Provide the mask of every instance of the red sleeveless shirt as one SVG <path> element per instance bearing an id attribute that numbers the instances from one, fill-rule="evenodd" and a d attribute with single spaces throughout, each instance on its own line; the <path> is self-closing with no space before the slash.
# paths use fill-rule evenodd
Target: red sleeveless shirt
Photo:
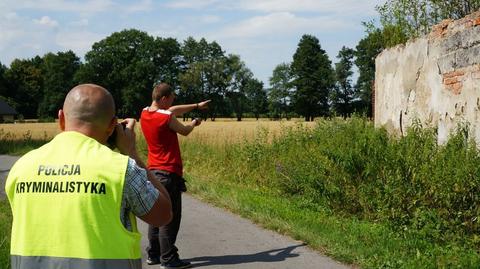
<path id="1" fill-rule="evenodd" d="M 154 111 L 148 111 L 149 107 L 147 107 L 142 110 L 140 121 L 142 130 L 148 146 L 148 168 L 151 169 L 162 170 L 177 174 L 181 176 L 183 175 L 183 167 L 177 133 L 169 128 L 169 124 L 170 120 L 173 115 L 170 111 L 161 109 Z"/>

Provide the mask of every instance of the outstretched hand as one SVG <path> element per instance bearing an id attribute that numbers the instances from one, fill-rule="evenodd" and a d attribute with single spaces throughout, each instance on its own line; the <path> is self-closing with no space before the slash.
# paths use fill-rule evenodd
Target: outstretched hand
<path id="1" fill-rule="evenodd" d="M 198 109 L 203 110 L 208 109 L 208 104 L 212 101 L 210 100 L 205 100 L 207 101 L 203 101 L 199 103 L 198 104 Z"/>

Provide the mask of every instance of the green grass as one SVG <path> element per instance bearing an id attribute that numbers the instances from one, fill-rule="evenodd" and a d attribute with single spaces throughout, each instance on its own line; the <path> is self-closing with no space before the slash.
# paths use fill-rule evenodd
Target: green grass
<path id="1" fill-rule="evenodd" d="M 30 132 L 24 133 L 20 139 L 12 133 L 6 132 L 2 129 L 0 129 L 0 154 L 16 155 L 19 156 L 39 147 L 46 143 L 50 140 L 46 136 L 41 139 L 33 139 Z"/>
<path id="2" fill-rule="evenodd" d="M 10 268 L 10 239 L 11 223 L 12 219 L 10 207 L 7 199 L 0 198 L 0 268 Z"/>
<path id="3" fill-rule="evenodd" d="M 480 263 L 477 215 L 479 217 L 480 157 L 476 145 L 467 139 L 461 129 L 445 146 L 437 146 L 434 130 L 422 129 L 417 125 L 405 138 L 390 138 L 383 129 L 374 129 L 371 123 L 363 119 L 354 118 L 348 121 L 332 120 L 320 121 L 316 128 L 310 129 L 299 126 L 285 131 L 283 135 L 268 143 L 268 132 L 262 130 L 256 140 L 237 144 L 227 144 L 220 141 L 214 145 L 186 139 L 182 144 L 183 156 L 191 190 L 198 196 L 250 218 L 267 227 L 290 235 L 339 260 L 365 268 L 477 268 Z"/>
<path id="4" fill-rule="evenodd" d="M 182 141 L 182 151 L 190 191 L 199 197 L 220 206 L 227 208 L 268 228 L 291 236 L 340 261 L 366 268 L 478 268 L 480 263 L 480 223 L 480 155 L 476 145 L 469 138 L 463 127 L 445 145 L 437 146 L 435 130 L 423 129 L 417 124 L 403 138 L 390 138 L 383 129 L 375 129 L 369 121 L 358 118 L 347 120 L 321 120 L 314 129 L 299 126 L 288 129 L 272 140 L 267 130 L 260 130 L 256 139 L 235 143 L 220 141 L 214 144 L 187 138 Z M 0 267 L 9 262 L 8 247 L 11 216 L 7 202 L 0 201 L 1 254 Z M 42 140 L 34 142 L 27 134 L 22 141 L 16 142 L 4 134 L 0 138 L 0 153 L 19 154 L 47 142 Z M 140 154 L 146 155 L 146 145 L 138 135 Z"/>
<path id="5" fill-rule="evenodd" d="M 365 221 L 350 217 L 336 216 L 322 209 L 314 210 L 305 206 L 305 201 L 280 196 L 272 193 L 249 187 L 200 179 L 192 175 L 189 179 L 189 191 L 199 198 L 216 205 L 230 210 L 252 220 L 264 227 L 303 241 L 313 248 L 337 260 L 350 264 L 358 265 L 363 268 L 476 268 L 480 262 L 480 258 L 474 249 L 455 244 L 445 245 L 437 245 L 421 238 L 414 234 L 401 234 L 394 231 L 387 225 Z"/>

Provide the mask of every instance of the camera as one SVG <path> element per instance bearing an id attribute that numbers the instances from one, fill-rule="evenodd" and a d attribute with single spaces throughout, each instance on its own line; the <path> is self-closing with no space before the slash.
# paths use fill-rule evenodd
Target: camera
<path id="1" fill-rule="evenodd" d="M 116 126 L 115 128 L 111 135 L 108 137 L 107 142 L 107 146 L 112 150 L 116 148 Z M 126 123 L 118 123 L 122 125 L 123 130 L 127 129 L 126 128 Z"/>
<path id="2" fill-rule="evenodd" d="M 195 122 L 195 126 L 198 126 L 201 122 L 202 121 L 201 118 L 196 117 L 193 119 L 197 122 Z"/>

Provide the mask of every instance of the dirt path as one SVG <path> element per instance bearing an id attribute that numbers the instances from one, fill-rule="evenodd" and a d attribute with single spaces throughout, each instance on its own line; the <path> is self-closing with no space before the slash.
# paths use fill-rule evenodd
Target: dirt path
<path id="1" fill-rule="evenodd" d="M 183 217 L 180 232 L 177 243 L 181 257 L 191 262 L 195 268 L 213 269 L 218 268 L 280 269 L 321 268 L 330 269 L 351 268 L 311 250 L 301 242 L 264 229 L 247 220 L 221 209 L 213 207 L 188 195 L 183 195 Z M 9 169 L 18 157 L 0 155 L 0 198 L 4 196 L 4 183 Z M 147 245 L 147 225 L 139 219 L 139 228 L 142 234 L 143 268 L 160 268 L 159 264 L 150 266 L 145 263 L 145 249 Z"/>

